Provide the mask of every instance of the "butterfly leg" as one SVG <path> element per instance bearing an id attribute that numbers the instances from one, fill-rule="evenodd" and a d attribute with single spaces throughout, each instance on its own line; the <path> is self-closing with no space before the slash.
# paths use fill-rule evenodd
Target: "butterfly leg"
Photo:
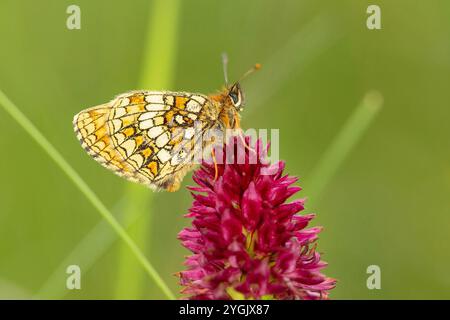
<path id="1" fill-rule="evenodd" d="M 256 150 L 254 149 L 246 143 L 245 139 L 243 135 L 242 130 L 240 130 L 239 133 L 239 137 L 241 140 L 244 146 L 248 151 L 256 153 Z"/>
<path id="2" fill-rule="evenodd" d="M 240 126 L 240 118 L 238 114 L 236 113 L 235 112 L 234 119 L 234 129 L 239 131 L 238 132 L 239 138 L 240 138 L 245 148 L 250 151 L 255 152 L 257 152 L 247 144 L 243 135 L 243 131 Z"/>
<path id="3" fill-rule="evenodd" d="M 217 160 L 215 154 L 215 149 L 213 148 L 211 152 L 212 158 L 214 165 L 215 173 L 214 177 L 214 181 L 217 181 L 218 177 L 218 167 Z"/>

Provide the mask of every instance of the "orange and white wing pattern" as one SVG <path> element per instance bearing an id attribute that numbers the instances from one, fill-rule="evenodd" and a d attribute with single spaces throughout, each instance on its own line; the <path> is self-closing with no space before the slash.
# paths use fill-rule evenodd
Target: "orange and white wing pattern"
<path id="1" fill-rule="evenodd" d="M 108 103 L 84 110 L 74 117 L 74 129 L 83 148 L 97 161 L 120 176 L 134 182 L 142 183 L 156 190 L 163 189 L 176 192 L 183 177 L 192 167 L 192 160 L 196 140 L 201 139 L 201 133 L 215 124 L 211 119 L 211 103 L 206 95 L 178 92 L 136 91 L 120 95 Z M 196 132 L 195 123 L 200 123 L 201 132 Z"/>

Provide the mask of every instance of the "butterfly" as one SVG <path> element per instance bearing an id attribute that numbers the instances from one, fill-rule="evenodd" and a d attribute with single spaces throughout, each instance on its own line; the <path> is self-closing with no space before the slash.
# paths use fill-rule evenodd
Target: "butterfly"
<path id="1" fill-rule="evenodd" d="M 155 190 L 177 191 L 184 177 L 195 165 L 192 160 L 198 151 L 195 147 L 198 142 L 203 143 L 202 138 L 208 130 L 240 129 L 240 113 L 244 105 L 244 96 L 239 82 L 249 74 L 261 67 L 257 64 L 232 85 L 228 85 L 227 74 L 227 59 L 225 55 L 223 59 L 225 82 L 225 86 L 219 93 L 207 95 L 196 93 L 164 91 L 148 91 L 144 90 L 132 91 L 119 95 L 107 103 L 86 109 L 74 116 L 73 123 L 75 133 L 85 151 L 100 164 L 127 180 L 143 184 Z"/>

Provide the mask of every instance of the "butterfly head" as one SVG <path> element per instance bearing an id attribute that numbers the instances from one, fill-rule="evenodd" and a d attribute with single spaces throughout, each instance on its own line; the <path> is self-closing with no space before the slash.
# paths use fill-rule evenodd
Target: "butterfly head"
<path id="1" fill-rule="evenodd" d="M 222 54 L 222 58 L 224 75 L 226 88 L 226 94 L 227 98 L 231 104 L 238 111 L 242 111 L 244 106 L 244 95 L 240 83 L 242 80 L 255 71 L 261 68 L 261 64 L 255 64 L 254 66 L 241 76 L 242 77 L 231 86 L 228 85 L 228 74 L 227 70 L 228 62 L 228 58 L 226 54 Z"/>

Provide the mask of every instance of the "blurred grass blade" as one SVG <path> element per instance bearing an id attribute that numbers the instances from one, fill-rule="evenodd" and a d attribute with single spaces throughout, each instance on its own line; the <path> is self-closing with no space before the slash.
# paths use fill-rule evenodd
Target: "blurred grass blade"
<path id="1" fill-rule="evenodd" d="M 323 155 L 312 173 L 308 189 L 308 198 L 313 199 L 317 199 L 335 174 L 353 148 L 362 137 L 365 132 L 368 128 L 382 106 L 383 100 L 382 95 L 378 92 L 372 91 L 367 93 L 358 107 L 354 111 L 349 118 Z"/>
<path id="2" fill-rule="evenodd" d="M 32 295 L 29 289 L 25 288 L 18 284 L 8 279 L 2 278 L 0 278 L 0 300 L 11 300 L 13 296 L 14 298 L 12 299 L 17 300 L 27 300 L 31 299 Z"/>
<path id="3" fill-rule="evenodd" d="M 67 265 L 76 264 L 80 266 L 85 275 L 95 263 L 111 246 L 117 239 L 117 235 L 111 229 L 107 222 L 102 218 L 77 244 L 73 249 L 59 264 L 43 284 L 33 298 L 36 299 L 62 299 L 69 291 L 61 284 L 65 282 L 67 276 L 66 271 Z M 112 211 L 120 213 L 117 217 L 119 221 L 123 220 L 123 198 L 115 207 Z M 126 228 L 129 226 L 125 224 L 124 227 Z M 135 222 L 130 220 L 130 224 Z"/>
<path id="4" fill-rule="evenodd" d="M 291 74 L 305 67 L 324 52 L 330 48 L 342 38 L 343 34 L 342 28 L 330 12 L 326 12 L 316 16 L 292 35 L 285 44 L 279 47 L 270 57 L 267 61 L 263 61 L 263 74 L 270 74 L 270 77 L 266 77 L 259 81 L 251 82 L 246 86 L 248 92 L 257 92 L 258 94 L 251 98 L 251 107 L 246 112 L 246 117 L 253 112 L 257 112 L 261 110 L 259 107 L 264 104 L 286 84 Z M 296 56 L 296 60 L 291 58 Z"/>
<path id="5" fill-rule="evenodd" d="M 139 85 L 148 89 L 167 89 L 167 86 L 172 85 L 175 66 L 175 61 L 177 49 L 180 9 L 181 4 L 180 0 L 155 0 L 150 8 L 150 13 L 146 38 Z"/>
<path id="6" fill-rule="evenodd" d="M 142 186 L 131 184 L 127 186 L 125 200 L 123 221 L 122 224 L 127 226 L 127 232 L 139 246 L 143 250 L 148 247 L 148 235 L 147 231 L 150 217 L 150 207 L 152 195 L 152 191 Z M 119 243 L 118 254 L 117 269 L 116 273 L 114 291 L 114 298 L 119 299 L 138 299 L 142 297 L 144 287 L 143 274 L 142 270 L 133 258 L 125 245 Z"/>
<path id="7" fill-rule="evenodd" d="M 179 0 L 155 0 L 150 6 L 143 58 L 139 83 L 140 88 L 152 90 L 161 89 L 166 90 L 172 86 L 176 54 L 176 47 L 178 40 L 179 13 L 181 4 Z M 147 189 L 135 184 L 128 184 L 126 192 L 126 198 L 124 223 L 129 225 L 129 221 L 137 221 L 128 228 L 129 233 L 140 247 L 144 249 L 149 247 L 151 224 L 151 215 L 150 206 L 153 193 Z M 115 289 L 115 297 L 119 299 L 136 299 L 140 298 L 143 290 L 142 271 L 132 258 L 128 250 L 122 245 L 119 250 L 116 284 Z"/>
<path id="8" fill-rule="evenodd" d="M 75 185 L 86 197 L 115 231 L 118 235 L 127 245 L 142 266 L 168 298 L 174 299 L 174 296 L 162 279 L 135 243 L 118 222 L 83 179 L 79 175 L 33 124 L 9 99 L 0 89 L 0 104 L 11 116 L 53 160 L 62 170 Z"/>

